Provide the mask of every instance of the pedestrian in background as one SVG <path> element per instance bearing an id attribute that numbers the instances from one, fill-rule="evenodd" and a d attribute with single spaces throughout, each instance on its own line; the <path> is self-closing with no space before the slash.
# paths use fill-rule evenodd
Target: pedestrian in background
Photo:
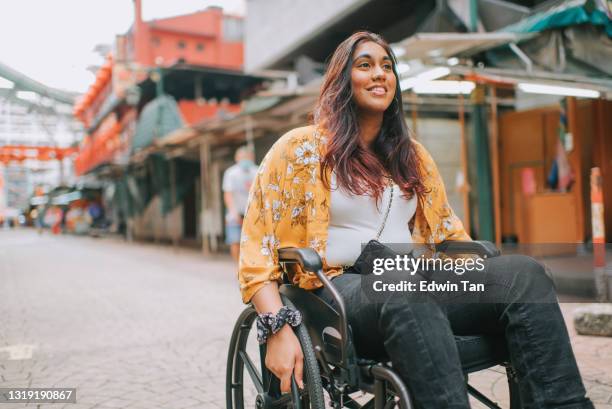
<path id="1" fill-rule="evenodd" d="M 57 235 L 61 233 L 61 229 L 64 213 L 60 206 L 55 206 L 50 209 L 51 210 L 52 218 L 51 228 L 53 235 Z"/>
<path id="2" fill-rule="evenodd" d="M 254 154 L 252 149 L 247 146 L 242 146 L 235 151 L 235 164 L 227 169 L 224 174 L 222 187 L 224 194 L 224 202 L 226 207 L 225 228 L 226 243 L 230 246 L 230 251 L 233 259 L 237 261 L 239 256 L 240 239 L 243 217 L 246 209 L 249 191 L 257 172 L 257 167 L 254 161 Z"/>

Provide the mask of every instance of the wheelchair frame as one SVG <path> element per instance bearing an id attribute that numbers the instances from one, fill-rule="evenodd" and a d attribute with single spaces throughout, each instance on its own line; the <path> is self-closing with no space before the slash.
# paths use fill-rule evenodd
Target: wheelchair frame
<path id="1" fill-rule="evenodd" d="M 319 365 L 322 387 L 328 392 L 334 408 L 365 408 L 384 409 L 398 404 L 401 409 L 410 409 L 414 407 L 410 392 L 398 375 L 388 364 L 370 360 L 359 359 L 356 355 L 346 316 L 346 307 L 341 295 L 323 271 L 321 258 L 312 248 L 284 248 L 279 250 L 279 261 L 284 272 L 285 284 L 280 287 L 281 298 L 286 305 L 294 306 L 302 312 L 306 329 L 312 350 Z M 300 266 L 303 271 L 314 273 L 332 295 L 335 304 L 333 308 L 310 292 L 289 284 L 287 269 L 291 264 Z M 476 254 L 484 258 L 499 256 L 500 252 L 492 243 L 484 241 L 461 242 L 455 241 L 446 241 L 436 245 L 436 251 L 448 254 Z M 511 409 L 517 409 L 521 407 L 516 374 L 507 361 L 507 357 L 500 357 L 492 361 L 488 361 L 464 370 L 466 377 L 470 373 L 485 369 L 498 364 L 505 365 L 509 384 Z M 468 393 L 489 408 L 500 409 L 498 405 L 467 383 Z M 287 395 L 282 399 L 289 407 L 298 408 L 302 407 L 300 394 L 293 378 L 290 406 Z M 373 398 L 362 406 L 350 398 L 349 393 L 363 391 L 373 394 Z M 231 382 L 230 375 L 231 365 L 235 363 L 236 357 L 229 356 L 228 361 L 228 382 Z M 228 409 L 233 408 L 230 394 L 232 392 L 228 386 Z M 263 370 L 265 349 L 260 348 L 261 365 Z M 257 407 L 268 407 L 260 402 Z M 233 349 L 230 345 L 230 356 Z M 270 406 L 277 407 L 277 403 Z"/>

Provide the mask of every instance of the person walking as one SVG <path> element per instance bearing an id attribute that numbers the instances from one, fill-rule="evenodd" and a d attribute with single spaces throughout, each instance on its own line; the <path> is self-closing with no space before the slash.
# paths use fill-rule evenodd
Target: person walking
<path id="1" fill-rule="evenodd" d="M 225 225 L 225 235 L 226 243 L 230 246 L 230 250 L 232 258 L 237 261 L 239 257 L 239 250 L 242 222 L 246 207 L 249 191 L 257 172 L 257 167 L 254 162 L 254 152 L 247 146 L 242 146 L 237 149 L 235 153 L 235 164 L 230 167 L 224 172 L 222 186 L 224 194 L 224 203 L 226 208 Z"/>

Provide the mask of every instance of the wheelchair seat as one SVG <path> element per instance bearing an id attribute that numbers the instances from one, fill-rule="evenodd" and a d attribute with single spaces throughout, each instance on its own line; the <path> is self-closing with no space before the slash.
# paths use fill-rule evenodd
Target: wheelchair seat
<path id="1" fill-rule="evenodd" d="M 507 362 L 509 358 L 505 340 L 502 336 L 483 335 L 459 336 L 455 335 L 455 340 L 458 348 L 463 370 L 467 374 L 485 369 Z"/>
<path id="2" fill-rule="evenodd" d="M 455 338 L 461 361 L 463 371 L 467 379 L 468 374 L 490 368 L 497 365 L 501 365 L 505 366 L 508 373 L 508 379 L 511 390 L 516 390 L 515 381 L 511 379 L 511 374 L 512 370 L 508 364 L 509 357 L 503 337 L 499 336 L 483 335 L 461 336 L 456 335 Z M 376 383 L 372 368 L 383 366 L 391 370 L 393 369 L 391 364 L 387 359 L 383 360 L 383 365 L 380 361 L 368 359 L 358 358 L 357 365 L 359 368 L 359 375 L 358 388 L 363 391 L 372 394 L 376 394 Z M 490 408 L 500 408 L 485 396 L 474 388 L 468 382 L 467 386 L 469 393 L 486 406 Z M 520 404 L 517 399 L 518 395 L 517 391 L 514 391 L 514 396 L 511 395 L 512 403 L 512 408 L 520 408 Z"/>
<path id="3" fill-rule="evenodd" d="M 504 339 L 500 336 L 484 335 L 479 335 L 461 336 L 455 335 L 455 339 L 461 361 L 463 372 L 467 374 L 483 370 L 498 365 L 507 363 L 509 358 Z M 358 358 L 358 365 L 363 366 L 373 365 L 381 362 L 375 360 Z M 382 361 L 390 360 L 387 358 Z"/>
<path id="4" fill-rule="evenodd" d="M 521 407 L 520 398 L 514 369 L 509 365 L 509 356 L 505 341 L 502 336 L 486 335 L 478 335 L 462 336 L 454 335 L 459 354 L 468 392 L 475 398 L 487 407 L 493 409 L 501 409 L 500 407 L 468 383 L 468 374 L 476 372 L 500 365 L 506 368 L 508 384 L 510 391 L 511 409 L 517 409 Z M 389 371 L 393 371 L 392 365 L 386 358 L 381 361 L 358 358 L 357 365 L 359 369 L 358 388 L 363 391 L 372 394 L 377 395 L 376 378 L 373 368 L 383 368 Z"/>

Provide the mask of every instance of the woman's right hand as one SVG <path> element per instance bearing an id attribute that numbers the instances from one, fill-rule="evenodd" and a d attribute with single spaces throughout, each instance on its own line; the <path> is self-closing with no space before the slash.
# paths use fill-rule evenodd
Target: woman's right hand
<path id="1" fill-rule="evenodd" d="M 303 353 L 299 341 L 292 328 L 288 325 L 284 325 L 280 331 L 268 338 L 265 362 L 266 367 L 280 380 L 280 385 L 281 393 L 286 393 L 290 391 L 291 383 L 291 375 L 294 374 L 296 382 L 300 389 L 304 389 L 303 382 Z"/>
<path id="2" fill-rule="evenodd" d="M 277 333 L 270 336 L 267 341 L 267 349 L 265 361 L 265 366 L 281 381 L 281 393 L 289 392 L 291 387 L 291 375 L 294 374 L 296 382 L 299 388 L 303 389 L 303 354 L 300 343 L 291 326 L 286 323 Z M 271 313 L 276 314 L 283 305 L 280 296 L 277 281 L 272 281 L 260 289 L 252 298 L 252 302 L 259 313 Z"/>

